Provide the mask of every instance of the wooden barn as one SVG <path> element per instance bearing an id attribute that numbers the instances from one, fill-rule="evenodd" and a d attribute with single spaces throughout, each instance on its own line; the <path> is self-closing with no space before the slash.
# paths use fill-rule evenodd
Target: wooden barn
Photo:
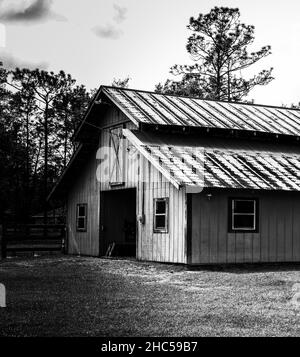
<path id="1" fill-rule="evenodd" d="M 74 137 L 77 144 L 77 149 L 64 173 L 50 194 L 49 201 L 64 199 L 67 211 L 67 248 L 69 253 L 94 256 L 102 256 L 109 252 L 113 255 L 133 256 L 140 260 L 192 264 L 275 262 L 291 262 L 300 260 L 300 110 L 288 108 L 205 100 L 194 98 L 164 95 L 150 92 L 102 86 L 98 91 Z"/>

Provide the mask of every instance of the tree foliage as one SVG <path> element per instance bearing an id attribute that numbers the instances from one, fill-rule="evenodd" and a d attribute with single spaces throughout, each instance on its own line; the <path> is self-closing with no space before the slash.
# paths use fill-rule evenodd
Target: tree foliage
<path id="1" fill-rule="evenodd" d="M 130 77 L 127 77 L 123 79 L 115 79 L 115 77 L 112 83 L 112 85 L 113 87 L 128 88 L 129 83 L 130 79 Z"/>
<path id="2" fill-rule="evenodd" d="M 26 213 L 38 212 L 44 207 L 45 197 L 66 165 L 75 148 L 71 138 L 81 119 L 90 99 L 90 95 L 84 86 L 77 85 L 72 76 L 61 71 L 57 73 L 40 70 L 18 69 L 7 71 L 0 66 L 0 152 L 1 172 L 0 187 L 10 187 L 0 202 L 0 223 L 1 221 L 1 212 L 8 211 L 25 220 Z"/>
<path id="3" fill-rule="evenodd" d="M 219 100 L 227 100 L 237 101 L 248 95 L 253 88 L 258 85 L 266 85 L 273 79 L 272 74 L 272 68 L 263 70 L 247 80 L 243 75 L 244 71 L 271 53 L 271 46 L 264 46 L 256 52 L 250 52 L 249 47 L 254 41 L 254 26 L 244 24 L 240 22 L 240 13 L 237 8 L 215 7 L 207 14 L 200 14 L 197 18 L 191 17 L 189 23 L 188 28 L 192 33 L 187 42 L 186 48 L 192 59 L 195 63 L 190 65 L 174 65 L 171 69 L 171 74 L 183 76 L 181 81 L 167 81 L 165 84 L 156 86 L 156 91 L 169 92 L 174 88 L 174 93 L 182 91 L 192 95 L 196 94 L 202 97 Z"/>
<path id="4" fill-rule="evenodd" d="M 186 96 L 201 97 L 205 97 L 206 93 L 206 90 L 208 90 L 206 82 L 204 81 L 202 77 L 199 77 L 188 74 L 183 74 L 181 81 L 174 81 L 169 79 L 163 84 L 160 83 L 156 86 L 155 91 L 160 93 Z"/>
<path id="5" fill-rule="evenodd" d="M 12 110 L 10 92 L 6 89 L 5 84 L 8 73 L 0 64 L 0 193 L 0 223 L 2 217 L 6 214 L 24 216 L 25 209 L 24 202 L 24 194 L 23 185 L 26 169 L 24 159 L 26 152 L 20 136 L 20 122 L 15 119 L 14 113 Z"/>

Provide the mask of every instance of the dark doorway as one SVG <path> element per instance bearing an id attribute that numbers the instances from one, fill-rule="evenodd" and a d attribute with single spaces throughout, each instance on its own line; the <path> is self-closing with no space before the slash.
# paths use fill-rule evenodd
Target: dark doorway
<path id="1" fill-rule="evenodd" d="M 118 189 L 110 191 L 103 191 L 100 193 L 101 197 L 100 212 L 100 256 L 106 255 L 108 248 L 114 246 L 110 256 L 136 256 L 136 188 L 131 189 Z"/>

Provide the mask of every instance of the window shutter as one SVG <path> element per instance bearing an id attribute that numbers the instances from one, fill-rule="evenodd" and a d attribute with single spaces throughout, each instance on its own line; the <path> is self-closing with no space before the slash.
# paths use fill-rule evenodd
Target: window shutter
<path id="1" fill-rule="evenodd" d="M 121 127 L 110 130 L 110 145 L 111 149 L 110 154 L 110 174 L 109 181 L 111 185 L 124 184 L 124 176 L 125 152 L 124 141 Z"/>

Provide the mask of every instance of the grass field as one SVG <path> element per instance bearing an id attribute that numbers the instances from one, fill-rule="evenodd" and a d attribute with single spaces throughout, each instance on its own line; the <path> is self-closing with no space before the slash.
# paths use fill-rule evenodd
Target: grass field
<path id="1" fill-rule="evenodd" d="M 15 258 L 0 262 L 0 283 L 5 284 L 7 291 L 7 308 L 0 308 L 0 336 L 300 336 L 300 308 L 291 300 L 300 281 L 300 265 L 279 266 L 239 267 L 190 270 L 186 267 L 172 265 L 120 260 L 63 256 L 51 256 L 35 258 Z"/>

